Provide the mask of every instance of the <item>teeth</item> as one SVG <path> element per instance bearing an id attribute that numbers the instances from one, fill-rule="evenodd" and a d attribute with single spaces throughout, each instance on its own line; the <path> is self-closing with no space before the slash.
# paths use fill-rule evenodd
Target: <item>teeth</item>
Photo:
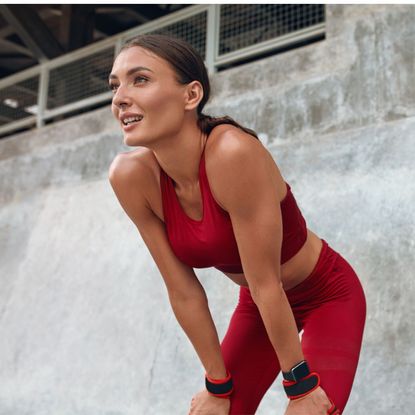
<path id="1" fill-rule="evenodd" d="M 142 115 L 137 115 L 139 116 L 129 117 L 124 119 L 123 122 L 124 125 L 127 125 L 134 122 L 140 121 L 143 117 Z"/>

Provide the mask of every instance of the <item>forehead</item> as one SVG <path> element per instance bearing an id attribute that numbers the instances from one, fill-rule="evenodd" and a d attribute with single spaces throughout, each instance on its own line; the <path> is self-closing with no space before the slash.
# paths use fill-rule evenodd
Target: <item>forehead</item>
<path id="1" fill-rule="evenodd" d="M 150 69 L 155 73 L 159 75 L 174 75 L 174 71 L 168 62 L 151 51 L 138 46 L 133 46 L 121 51 L 114 61 L 111 73 L 119 77 L 124 76 L 130 68 L 142 66 Z"/>

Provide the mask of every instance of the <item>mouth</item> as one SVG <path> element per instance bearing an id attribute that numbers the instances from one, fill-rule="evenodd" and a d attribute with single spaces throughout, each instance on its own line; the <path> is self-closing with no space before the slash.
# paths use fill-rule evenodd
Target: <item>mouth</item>
<path id="1" fill-rule="evenodd" d="M 139 122 L 143 119 L 143 117 L 142 115 L 138 115 L 136 116 L 127 117 L 123 119 L 122 118 L 122 123 L 124 127 L 130 126 Z"/>

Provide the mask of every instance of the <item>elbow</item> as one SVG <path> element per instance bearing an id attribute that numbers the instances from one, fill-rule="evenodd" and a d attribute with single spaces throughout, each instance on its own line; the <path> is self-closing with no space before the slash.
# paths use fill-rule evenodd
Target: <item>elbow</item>
<path id="1" fill-rule="evenodd" d="M 172 289 L 168 291 L 169 300 L 172 306 L 179 305 L 202 304 L 207 304 L 208 300 L 204 291 L 198 290 L 188 290 L 184 291 Z"/>
<path id="2" fill-rule="evenodd" d="M 282 284 L 281 280 L 277 280 L 264 284 L 251 284 L 249 287 L 253 301 L 259 307 L 269 304 L 275 304 L 280 301 L 285 294 Z"/>

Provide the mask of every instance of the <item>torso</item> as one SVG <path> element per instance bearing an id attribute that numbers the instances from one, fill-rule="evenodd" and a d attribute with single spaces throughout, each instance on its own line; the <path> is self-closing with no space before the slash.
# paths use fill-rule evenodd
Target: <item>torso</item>
<path id="1" fill-rule="evenodd" d="M 317 235 L 308 229 L 306 242 L 297 254 L 281 266 L 281 280 L 285 290 L 289 289 L 300 283 L 311 273 L 317 262 L 322 246 L 322 241 Z M 148 184 L 144 190 L 148 201 L 151 208 L 158 218 L 164 222 L 162 199 L 160 187 L 160 167 L 152 151 L 141 146 L 140 148 L 124 154 L 140 162 L 146 163 L 150 176 L 149 180 L 144 181 Z M 176 191 L 177 196 L 182 207 L 186 214 L 192 218 L 199 220 L 202 218 L 203 208 L 201 195 L 198 185 L 192 194 L 184 194 Z M 270 162 L 273 165 L 275 184 L 279 192 L 280 201 L 285 197 L 287 191 L 284 179 L 270 154 Z M 206 172 L 209 182 L 209 148 L 215 136 L 222 129 L 230 127 L 226 125 L 219 125 L 210 133 L 205 150 L 205 160 Z M 238 285 L 249 286 L 243 273 L 223 273 Z M 216 196 L 213 194 L 216 201 L 223 209 Z"/>

